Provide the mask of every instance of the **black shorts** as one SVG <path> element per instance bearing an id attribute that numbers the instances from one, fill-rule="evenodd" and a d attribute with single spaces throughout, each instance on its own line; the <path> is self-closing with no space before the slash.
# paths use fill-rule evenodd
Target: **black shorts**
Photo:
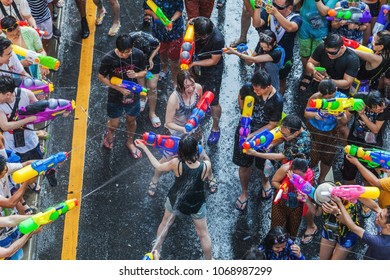
<path id="1" fill-rule="evenodd" d="M 347 180 L 350 181 L 355 179 L 358 171 L 357 167 L 353 164 L 348 161 L 344 155 L 344 160 L 343 165 L 341 169 L 342 176 L 343 180 Z M 377 172 L 373 168 L 369 167 L 366 163 L 362 162 L 360 162 L 376 176 L 378 176 Z"/>
<path id="2" fill-rule="evenodd" d="M 153 74 L 159 74 L 161 70 L 161 65 L 160 67 L 161 62 L 160 61 L 160 57 L 158 53 L 153 59 L 153 63 L 154 65 L 152 69 L 152 70 L 149 71 Z M 147 60 L 147 64 L 146 67 L 149 68 L 149 65 Z"/>
<path id="3" fill-rule="evenodd" d="M 202 72 L 202 75 L 198 76 L 196 76 L 196 82 L 200 84 L 201 85 L 203 89 L 203 93 L 207 92 L 205 91 L 210 91 L 214 93 L 214 97 L 213 102 L 209 105 L 214 106 L 215 106 L 219 104 L 219 99 L 220 91 L 222 80 L 222 71 L 219 75 L 219 73 L 213 73 L 213 74 L 206 72 Z"/>
<path id="4" fill-rule="evenodd" d="M 366 3 L 366 5 L 368 5 L 370 12 L 371 16 L 374 17 L 378 17 L 380 9 L 381 6 L 379 0 L 378 2 L 369 4 Z"/>
<path id="5" fill-rule="evenodd" d="M 255 161 L 255 165 L 258 169 L 263 170 L 264 168 L 265 163 L 265 159 L 264 159 L 257 157 L 247 155 L 243 153 L 242 152 L 242 148 L 239 147 L 239 132 L 240 126 L 238 126 L 235 132 L 234 141 L 233 162 L 235 164 L 238 166 L 248 168 L 252 166 L 253 162 L 254 161 Z"/>
<path id="6" fill-rule="evenodd" d="M 290 63 L 290 64 L 284 66 L 279 72 L 279 79 L 282 80 L 286 79 L 289 74 L 291 71 L 293 64 L 294 63 Z"/>

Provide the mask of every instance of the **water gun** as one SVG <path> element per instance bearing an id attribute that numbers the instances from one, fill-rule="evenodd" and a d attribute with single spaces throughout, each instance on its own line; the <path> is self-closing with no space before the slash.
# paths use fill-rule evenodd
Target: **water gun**
<path id="1" fill-rule="evenodd" d="M 245 152 L 250 149 L 261 150 L 265 150 L 272 142 L 281 138 L 282 138 L 282 134 L 280 131 L 280 127 L 278 126 L 271 130 L 265 129 L 255 134 L 253 137 L 246 141 L 242 144 L 243 152 L 243 153 L 247 153 Z"/>
<path id="2" fill-rule="evenodd" d="M 59 163 L 64 162 L 68 157 L 68 153 L 66 152 L 60 152 L 58 153 L 53 155 L 45 159 L 40 160 L 36 161 L 31 164 L 24 167 L 16 171 L 12 174 L 12 180 L 16 183 L 18 184 L 26 181 L 43 174 L 48 170 L 54 167 Z"/>
<path id="3" fill-rule="evenodd" d="M 181 47 L 180 54 L 180 68 L 183 70 L 188 70 L 189 66 L 189 64 L 191 64 L 195 49 L 195 42 L 194 38 L 195 38 L 194 24 L 190 23 L 187 28 L 183 39 L 183 43 Z"/>
<path id="4" fill-rule="evenodd" d="M 254 97 L 248 95 L 248 96 L 245 97 L 243 107 L 241 118 L 241 126 L 239 130 L 240 140 L 240 146 L 242 149 L 242 145 L 245 141 L 247 137 L 250 132 L 250 125 L 252 117 L 254 106 Z"/>
<path id="5" fill-rule="evenodd" d="M 172 28 L 172 23 L 166 16 L 163 12 L 160 7 L 157 6 L 153 0 L 146 0 L 146 3 L 149 7 L 156 15 L 164 26 L 169 26 L 167 27 Z"/>
<path id="6" fill-rule="evenodd" d="M 390 154 L 389 152 L 377 149 L 363 149 L 362 147 L 358 147 L 354 145 L 347 145 L 344 149 L 345 153 L 358 158 L 361 161 L 367 163 L 368 166 L 372 168 L 383 168 L 387 170 L 390 170 Z"/>
<path id="7" fill-rule="evenodd" d="M 145 77 L 147 80 L 151 80 L 154 76 L 152 72 L 148 71 L 147 72 L 147 73 Z"/>
<path id="8" fill-rule="evenodd" d="M 18 111 L 18 115 L 19 119 L 24 119 L 31 116 L 35 116 L 38 118 L 32 123 L 34 124 L 43 122 L 54 119 L 58 116 L 63 114 L 67 112 L 72 112 L 75 108 L 75 100 L 55 99 L 50 99 L 48 100 L 40 100 L 24 107 L 21 107 Z"/>
<path id="9" fill-rule="evenodd" d="M 375 199 L 379 197 L 380 193 L 380 192 L 379 188 L 375 187 L 366 187 L 358 185 L 343 185 L 341 186 L 333 186 L 328 189 L 328 191 L 324 190 L 320 191 L 321 196 L 329 196 L 333 195 L 342 198 L 342 199 L 351 201 L 352 203 L 356 203 L 358 197 L 359 198 L 364 198 Z"/>
<path id="10" fill-rule="evenodd" d="M 332 21 L 339 21 L 344 20 L 348 22 L 349 23 L 368 23 L 370 22 L 372 17 L 369 11 L 365 10 L 362 11 L 360 8 L 355 7 L 351 7 L 347 9 L 340 7 L 337 8 L 329 10 L 326 19 Z"/>
<path id="11" fill-rule="evenodd" d="M 200 53 L 196 56 L 199 57 L 200 57 L 212 54 L 222 54 L 222 53 L 227 51 L 229 49 L 227 48 L 223 48 L 220 50 L 216 50 Z M 242 53 L 248 50 L 249 49 L 247 45 L 243 43 L 242 43 L 233 48 L 233 49 L 241 53 Z"/>
<path id="12" fill-rule="evenodd" d="M 286 176 L 282 182 L 278 191 L 273 202 L 273 204 L 277 204 L 280 200 L 282 197 L 285 200 L 287 200 L 288 196 L 288 190 L 289 178 Z"/>
<path id="13" fill-rule="evenodd" d="M 50 56 L 46 56 L 31 50 L 28 50 L 14 44 L 12 46 L 14 52 L 18 55 L 26 58 L 26 59 L 34 64 L 39 64 L 49 69 L 57 71 L 59 69 L 60 65 L 60 61 L 56 58 Z"/>
<path id="14" fill-rule="evenodd" d="M 47 208 L 44 212 L 40 212 L 25 220 L 20 223 L 18 227 L 21 233 L 26 234 L 30 233 L 38 229 L 40 226 L 45 225 L 58 219 L 58 217 L 65 214 L 69 211 L 79 205 L 78 200 L 74 198 L 75 199 L 70 199 L 56 205 L 52 207 Z"/>
<path id="15" fill-rule="evenodd" d="M 193 109 L 192 114 L 185 125 L 185 130 L 189 133 L 194 129 L 196 129 L 204 117 L 214 98 L 214 94 L 210 91 L 206 91 L 199 101 L 198 102 L 195 108 Z"/>
<path id="16" fill-rule="evenodd" d="M 373 36 L 380 31 L 384 30 L 388 24 L 387 21 L 387 13 L 389 12 L 390 8 L 390 6 L 388 5 L 382 5 L 382 6 L 380 10 L 375 24 L 372 31 Z"/>
<path id="17" fill-rule="evenodd" d="M 176 136 L 168 135 L 164 135 L 156 134 L 152 132 L 146 132 L 142 135 L 142 139 L 148 144 L 152 145 L 152 146 L 157 148 L 161 154 L 165 157 L 169 156 L 173 156 L 177 155 L 179 143 L 181 138 Z M 198 145 L 198 152 L 199 156 L 201 154 L 203 149 L 201 145 Z"/>
<path id="18" fill-rule="evenodd" d="M 43 31 L 37 28 L 34 28 L 30 26 L 29 25 L 26 21 L 17 21 L 19 26 L 24 27 L 30 27 L 32 28 L 37 32 L 40 37 L 42 36 L 46 36 L 48 35 L 47 31 Z"/>
<path id="19" fill-rule="evenodd" d="M 141 260 L 154 260 L 154 258 L 153 253 L 149 252 L 150 253 L 147 253 L 143 256 Z"/>
<path id="20" fill-rule="evenodd" d="M 300 176 L 300 175 L 292 173 L 292 179 L 291 177 L 290 181 L 295 187 L 297 190 L 307 195 L 311 198 L 314 199 L 314 194 L 316 189 L 307 181 Z"/>
<path id="21" fill-rule="evenodd" d="M 342 38 L 344 46 L 348 47 L 361 51 L 369 53 L 373 53 L 373 50 L 366 47 L 353 40 L 345 38 L 343 35 Z"/>
<path id="22" fill-rule="evenodd" d="M 134 93 L 138 94 L 142 96 L 146 96 L 148 90 L 140 85 L 134 82 L 127 80 L 123 80 L 117 77 L 112 77 L 110 80 L 111 84 L 116 85 L 129 90 Z"/>
<path id="23" fill-rule="evenodd" d="M 328 117 L 327 115 L 323 114 L 323 112 L 331 115 L 338 116 L 346 111 L 347 109 L 351 111 L 358 111 L 364 108 L 365 105 L 363 99 L 345 98 L 334 98 L 330 99 L 313 99 L 309 101 L 309 108 L 306 109 L 306 111 L 314 111 L 318 112 L 320 116 L 324 118 Z"/>
<path id="24" fill-rule="evenodd" d="M 19 78 L 14 78 L 16 86 L 18 87 L 27 89 L 31 91 L 35 94 L 42 92 L 46 94 L 48 94 L 54 91 L 54 87 L 52 82 L 47 81 L 34 78 L 27 77 L 23 79 Z"/>

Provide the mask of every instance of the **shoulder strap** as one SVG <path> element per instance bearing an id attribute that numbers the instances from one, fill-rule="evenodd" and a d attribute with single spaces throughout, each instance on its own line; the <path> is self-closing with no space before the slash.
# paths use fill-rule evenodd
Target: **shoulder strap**
<path id="1" fill-rule="evenodd" d="M 5 9 L 2 3 L 0 1 L 0 8 L 2 12 L 4 17 L 8 16 L 8 14 Z"/>
<path id="2" fill-rule="evenodd" d="M 16 112 L 17 108 L 18 110 L 19 100 L 20 102 L 21 89 L 19 88 L 15 89 L 17 90 L 15 103 L 10 116 L 8 119 L 9 122 L 11 122 L 15 116 Z"/>
<path id="3" fill-rule="evenodd" d="M 15 2 L 14 0 L 12 3 L 12 5 L 14 9 L 16 14 L 20 21 L 23 21 L 24 19 L 20 14 Z"/>
<path id="4" fill-rule="evenodd" d="M 179 176 L 181 176 L 180 171 L 180 163 L 183 162 L 179 160 L 178 167 L 177 171 Z"/>

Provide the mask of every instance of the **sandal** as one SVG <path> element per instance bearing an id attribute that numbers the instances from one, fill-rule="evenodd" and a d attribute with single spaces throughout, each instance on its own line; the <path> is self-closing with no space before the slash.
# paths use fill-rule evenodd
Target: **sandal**
<path id="1" fill-rule="evenodd" d="M 220 136 L 220 128 L 218 128 L 218 131 L 213 131 L 212 129 L 208 139 L 207 144 L 209 145 L 213 145 L 218 143 Z"/>
<path id="2" fill-rule="evenodd" d="M 310 76 L 306 74 L 304 74 L 299 84 L 299 89 L 301 92 L 305 92 L 308 88 L 311 83 L 312 79 L 312 76 Z"/>
<path id="3" fill-rule="evenodd" d="M 22 203 L 24 214 L 25 215 L 32 215 L 37 213 L 38 211 L 38 209 L 34 206 L 28 206 L 26 201 L 23 201 Z"/>
<path id="4" fill-rule="evenodd" d="M 242 212 L 242 211 L 246 210 L 248 202 L 248 199 L 244 200 L 246 201 L 241 201 L 238 197 L 235 203 L 235 208 L 240 211 Z"/>
<path id="5" fill-rule="evenodd" d="M 305 245 L 307 245 L 311 243 L 313 241 L 314 237 L 318 232 L 318 228 L 316 228 L 315 232 L 314 232 L 310 234 L 308 234 L 304 233 L 301 239 L 301 243 Z M 305 242 L 305 240 L 307 237 L 308 239 Z"/>
<path id="6" fill-rule="evenodd" d="M 101 25 L 106 14 L 106 10 L 103 6 L 103 12 L 99 13 L 95 21 L 95 25 L 98 26 L 100 26 Z"/>
<path id="7" fill-rule="evenodd" d="M 138 159 L 142 157 L 142 153 L 139 149 L 135 147 L 135 151 L 132 151 L 131 148 L 129 148 L 125 143 L 125 145 L 129 152 L 129 156 L 130 154 L 134 159 Z"/>
<path id="8" fill-rule="evenodd" d="M 208 190 L 210 194 L 215 194 L 218 190 L 218 184 L 215 179 L 214 177 L 213 179 L 209 180 L 209 179 L 205 181 L 205 186 Z"/>
<path id="9" fill-rule="evenodd" d="M 150 197 L 154 197 L 156 193 L 157 188 L 157 184 L 159 183 L 154 183 L 151 181 L 147 189 L 147 193 Z"/>
<path id="10" fill-rule="evenodd" d="M 149 27 L 151 24 L 151 16 L 146 14 L 144 14 L 143 22 L 143 26 L 145 27 Z"/>
<path id="11" fill-rule="evenodd" d="M 106 129 L 103 135 L 103 147 L 109 150 L 112 150 L 113 148 L 114 142 L 113 140 L 111 141 L 108 140 L 108 130 Z"/>
<path id="12" fill-rule="evenodd" d="M 36 183 L 31 183 L 33 184 L 29 184 L 28 187 L 31 191 L 38 193 L 40 193 L 41 189 L 41 186 Z"/>
<path id="13" fill-rule="evenodd" d="M 63 0 L 57 0 L 59 1 L 55 4 L 57 8 L 61 8 L 65 5 L 65 1 Z"/>
<path id="14" fill-rule="evenodd" d="M 217 3 L 217 9 L 220 9 L 224 7 L 226 3 L 226 0 L 218 0 Z"/>
<path id="15" fill-rule="evenodd" d="M 271 186 L 266 190 L 261 184 L 261 189 L 259 190 L 263 193 L 261 193 L 261 198 L 264 200 L 268 200 L 272 198 L 273 194 L 273 188 Z"/>
<path id="16" fill-rule="evenodd" d="M 141 98 L 140 101 L 140 112 L 143 112 L 146 106 L 146 104 L 148 100 L 148 99 L 146 96 L 145 98 Z"/>
<path id="17" fill-rule="evenodd" d="M 118 24 L 114 24 L 110 29 L 108 33 L 108 36 L 116 36 L 119 31 L 121 26 L 119 22 Z"/>
<path id="18" fill-rule="evenodd" d="M 154 128 L 159 128 L 161 125 L 161 121 L 159 117 L 157 116 L 154 117 L 150 119 L 150 120 Z"/>

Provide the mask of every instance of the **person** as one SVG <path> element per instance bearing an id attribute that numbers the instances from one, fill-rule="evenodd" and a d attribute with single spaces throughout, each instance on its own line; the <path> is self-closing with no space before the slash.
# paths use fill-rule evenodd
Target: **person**
<path id="1" fill-rule="evenodd" d="M 183 1 L 169 0 L 154 0 L 155 3 L 172 23 L 172 25 L 164 26 L 156 15 L 145 2 L 144 5 L 144 12 L 147 14 L 152 16 L 153 20 L 153 36 L 159 40 L 161 44 L 159 51 L 161 62 L 161 68 L 162 70 L 159 75 L 161 80 L 166 78 L 168 71 L 168 67 L 170 67 L 173 86 L 174 89 L 177 84 L 176 78 L 180 68 L 180 52 L 183 41 L 184 25 L 184 20 L 182 14 L 184 9 L 184 5 Z"/>
<path id="2" fill-rule="evenodd" d="M 13 51 L 12 46 L 12 42 L 8 39 L 1 36 L 0 37 L 0 76 L 12 76 L 18 74 L 26 76 L 30 76 L 25 70 L 22 65 L 17 56 Z"/>
<path id="3" fill-rule="evenodd" d="M 333 197 L 339 209 L 340 213 L 337 217 L 339 221 L 346 225 L 349 229 L 361 238 L 364 243 L 368 244 L 368 248 L 365 254 L 365 259 L 372 260 L 390 260 L 390 206 L 388 206 L 376 214 L 375 225 L 381 229 L 380 234 L 374 234 L 370 233 L 363 228 L 355 224 L 343 206 L 342 202 L 339 198 Z"/>
<path id="4" fill-rule="evenodd" d="M 98 76 L 99 81 L 108 87 L 107 114 L 109 118 L 108 124 L 103 139 L 103 147 L 110 150 L 114 147 L 114 136 L 115 130 L 120 126 L 120 118 L 124 111 L 126 114 L 127 140 L 125 145 L 129 151 L 129 153 L 133 158 L 137 159 L 141 157 L 142 153 L 134 146 L 133 139 L 137 126 L 136 118 L 140 113 L 140 99 L 139 95 L 134 93 L 127 89 L 111 83 L 110 80 L 113 77 L 117 77 L 123 80 L 133 81 L 137 80 L 139 84 L 146 75 L 145 57 L 141 50 L 133 47 L 133 38 L 129 35 L 125 34 L 117 37 L 116 42 L 116 48 L 105 55 L 102 60 L 100 66 Z"/>
<path id="5" fill-rule="evenodd" d="M 355 116 L 347 139 L 348 144 L 351 145 L 351 144 L 365 148 L 379 148 L 383 146 L 383 128 L 386 121 L 390 119 L 390 108 L 387 101 L 381 96 L 380 92 L 376 91 L 372 91 L 367 95 L 360 96 L 355 94 L 356 98 L 362 97 L 366 106 L 359 111 L 355 112 L 346 112 L 348 120 Z M 341 170 L 343 180 L 348 184 L 353 184 L 358 171 L 356 167 L 344 158 L 344 162 Z M 378 173 L 373 169 L 369 169 L 376 174 Z"/>
<path id="6" fill-rule="evenodd" d="M 148 33 L 140 31 L 135 32 L 131 32 L 130 35 L 134 42 L 134 47 L 140 49 L 144 54 L 146 58 L 148 72 L 152 74 L 152 78 L 148 79 L 143 79 L 141 84 L 144 85 L 146 84 L 148 89 L 148 96 L 147 100 L 149 101 L 149 118 L 154 128 L 157 128 L 161 126 L 161 122 L 160 118 L 156 115 L 157 93 L 157 84 L 159 79 L 160 67 L 160 59 L 159 54 L 160 44 L 159 40 Z M 142 104 L 142 98 L 141 100 L 141 113 L 146 105 L 146 99 Z"/>
<path id="7" fill-rule="evenodd" d="M 276 41 L 285 51 L 285 58 L 283 66 L 280 70 L 280 79 L 281 83 L 280 88 L 280 92 L 284 94 L 286 86 L 286 79 L 291 70 L 293 63 L 294 43 L 295 37 L 302 23 L 302 19 L 300 15 L 294 12 L 294 4 L 293 0 L 274 0 L 271 5 L 267 5 L 262 9 L 256 7 L 253 16 L 253 26 L 256 28 L 269 29 L 275 33 L 277 39 Z"/>
<path id="8" fill-rule="evenodd" d="M 36 24 L 35 20 L 31 14 L 31 11 L 28 3 L 27 0 L 0 0 L 0 19 L 1 19 L 6 16 L 12 16 L 16 18 L 21 21 L 26 21 L 31 27 L 36 28 L 37 28 L 37 24 Z"/>
<path id="9" fill-rule="evenodd" d="M 221 53 L 217 54 L 210 54 L 207 52 L 219 51 L 224 47 L 225 43 L 223 35 L 210 19 L 201 16 L 190 20 L 194 24 L 195 38 L 195 55 L 196 59 L 189 65 L 189 69 L 194 73 L 196 82 L 202 85 L 204 92 L 209 91 L 214 92 L 214 98 L 210 106 L 210 110 L 213 121 L 210 134 L 207 141 L 207 145 L 214 145 L 218 143 L 221 134 L 219 124 L 222 112 L 221 106 L 219 102 L 220 92 L 222 81 L 222 76 L 224 68 L 224 59 Z"/>
<path id="10" fill-rule="evenodd" d="M 90 32 L 86 16 L 86 0 L 75 0 L 77 8 L 79 12 L 81 19 L 81 28 L 80 35 L 82 39 L 85 39 L 89 37 L 90 33 Z"/>
<path id="11" fill-rule="evenodd" d="M 207 160 L 200 162 L 198 152 L 198 141 L 190 135 L 186 135 L 180 140 L 178 150 L 178 158 L 174 158 L 167 162 L 162 164 L 155 158 L 144 143 L 140 140 L 135 141 L 136 145 L 143 150 L 148 157 L 153 167 L 160 171 L 173 171 L 175 176 L 175 182 L 169 191 L 165 205 L 165 212 L 161 223 L 158 228 L 156 243 L 153 248 L 159 252 L 170 227 L 179 213 L 190 216 L 193 220 L 206 261 L 212 259 L 212 243 L 208 232 L 206 216 L 206 207 L 204 183 L 205 179 L 211 179 L 211 163 Z"/>
<path id="12" fill-rule="evenodd" d="M 270 74 L 261 69 L 253 74 L 253 76 L 250 83 L 245 84 L 240 90 L 238 97 L 238 105 L 241 110 L 246 96 L 250 96 L 254 98 L 253 113 L 250 126 L 251 130 L 247 137 L 247 140 L 257 133 L 266 129 L 270 130 L 276 127 L 282 117 L 283 105 L 283 98 L 279 92 L 272 86 Z M 270 184 L 264 173 L 265 160 L 260 158 L 256 158 L 247 152 L 243 153 L 240 143 L 240 136 L 239 131 L 241 126 L 240 122 L 236 129 L 235 136 L 233 154 L 233 163 L 239 166 L 239 175 L 241 187 L 241 193 L 235 203 L 235 208 L 240 211 L 246 210 L 248 202 L 248 188 L 251 175 L 253 162 L 260 173 L 261 181 L 261 197 L 264 199 L 270 199 L 272 196 Z"/>
<path id="13" fill-rule="evenodd" d="M 264 249 L 267 260 L 305 260 L 305 258 L 301 251 L 300 247 L 296 244 L 295 244 L 293 240 L 289 238 L 289 235 L 285 232 L 281 226 L 277 226 L 272 228 L 271 228 L 264 240 L 263 244 L 258 248 L 263 251 Z"/>
<path id="14" fill-rule="evenodd" d="M 43 227 L 25 235 L 21 236 L 19 231 L 16 226 L 23 221 L 32 217 L 28 215 L 13 215 L 11 216 L 0 216 L 0 260 L 4 259 L 7 260 L 21 260 L 23 257 L 23 249 L 24 245 L 28 242 L 33 235 L 42 232 Z"/>
<path id="15" fill-rule="evenodd" d="M 28 50 L 31 50 L 35 52 L 43 55 L 47 55 L 43 47 L 42 42 L 38 34 L 35 30 L 30 27 L 21 27 L 15 18 L 11 16 L 1 19 L 1 26 L 3 31 L 12 44 L 17 45 Z M 49 70 L 37 64 L 33 64 L 33 62 L 24 57 L 18 56 L 23 67 L 27 69 L 27 70 L 33 78 L 41 79 L 43 75 L 45 77 L 49 74 Z"/>
<path id="16" fill-rule="evenodd" d="M 293 174 L 299 175 L 305 180 L 312 184 L 314 181 L 314 171 L 308 167 L 308 160 L 301 158 L 295 158 L 295 159 L 283 165 L 277 170 L 272 179 L 271 184 L 276 189 L 275 193 L 278 193 L 283 184 L 287 184 L 283 191 L 281 199 L 276 204 L 272 203 L 271 214 L 271 228 L 278 226 L 282 226 L 289 235 L 295 237 L 297 236 L 302 217 L 306 215 L 307 211 L 307 207 L 305 208 L 303 203 L 299 201 L 297 191 L 293 184 L 289 180 Z M 316 233 L 317 229 L 312 218 L 308 224 L 308 229 L 314 227 Z M 313 238 L 313 235 L 305 237 L 310 237 L 309 242 L 305 239 L 302 240 L 304 245 L 311 242 Z"/>
<path id="17" fill-rule="evenodd" d="M 109 30 L 108 35 L 112 37 L 116 36 L 119 31 L 121 26 L 120 21 L 120 5 L 118 0 L 109 0 L 113 13 L 113 18 L 112 25 Z M 94 3 L 98 9 L 98 14 L 95 21 L 95 25 L 98 26 L 102 25 L 104 17 L 107 12 L 103 5 L 103 0 L 93 0 Z"/>
<path id="18" fill-rule="evenodd" d="M 250 56 L 245 53 L 239 52 L 228 46 L 226 53 L 236 55 L 245 61 L 247 65 L 251 65 L 255 62 L 255 71 L 257 71 L 261 68 L 270 74 L 272 81 L 272 85 L 278 92 L 280 87 L 279 74 L 279 69 L 283 68 L 284 54 L 284 49 L 276 44 L 276 36 L 274 32 L 270 30 L 265 30 L 259 33 L 259 41 L 254 51 Z"/>
<path id="19" fill-rule="evenodd" d="M 363 43 L 363 32 L 369 27 L 369 23 L 351 22 L 346 21 L 348 20 L 341 20 L 336 18 L 331 22 L 332 30 L 341 35 L 347 38 L 355 41 L 361 44 Z M 335 6 L 336 9 L 340 7 L 347 10 L 352 7 L 359 8 L 363 12 L 365 9 L 369 14 L 369 6 L 359 0 L 342 0 L 337 2 Z"/>
<path id="20" fill-rule="evenodd" d="M 188 20 L 201 16 L 208 18 L 210 18 L 211 14 L 213 10 L 215 0 L 184 0 L 188 18 Z M 218 0 L 217 3 L 217 8 L 222 8 L 224 5 L 226 0 Z"/>
<path id="21" fill-rule="evenodd" d="M 384 0 L 360 0 L 367 5 L 368 5 L 371 16 L 372 17 L 370 22 L 367 28 L 364 32 L 363 44 L 366 45 L 368 44 L 370 36 L 373 35 L 372 31 L 379 15 L 380 10 L 382 5 L 387 4 L 388 4 L 388 1 Z"/>
<path id="22" fill-rule="evenodd" d="M 357 75 L 359 67 L 359 58 L 354 52 L 345 46 L 344 46 L 342 37 L 338 34 L 330 33 L 326 38 L 324 42 L 317 47 L 309 59 L 305 71 L 306 77 L 313 78 L 315 82 L 312 87 L 315 93 L 318 87 L 318 83 L 325 79 L 333 79 L 338 89 L 343 93 L 349 95 L 349 90 Z M 307 89 L 308 85 L 302 81 L 300 85 L 302 92 Z M 317 70 L 315 69 L 319 66 L 325 68 L 325 72 Z"/>
<path id="23" fill-rule="evenodd" d="M 217 0 L 217 9 L 223 9 L 221 8 L 225 7 L 226 3 L 226 0 Z"/>

